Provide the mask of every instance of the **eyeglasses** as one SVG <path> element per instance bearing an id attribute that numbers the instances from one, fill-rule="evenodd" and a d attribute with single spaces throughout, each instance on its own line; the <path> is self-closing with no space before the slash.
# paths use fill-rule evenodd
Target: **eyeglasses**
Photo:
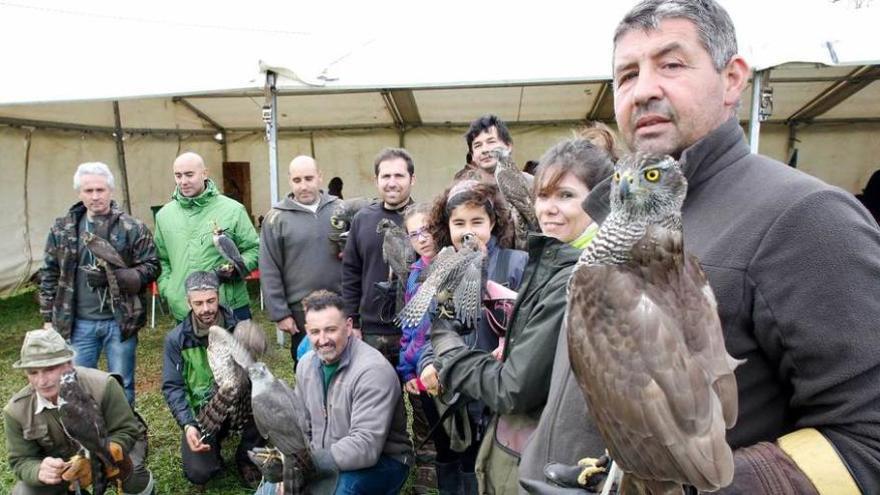
<path id="1" fill-rule="evenodd" d="M 407 234 L 408 239 L 412 240 L 416 240 L 418 238 L 430 239 L 431 235 L 429 231 L 427 226 L 423 226 L 423 227 L 416 230 Z"/>

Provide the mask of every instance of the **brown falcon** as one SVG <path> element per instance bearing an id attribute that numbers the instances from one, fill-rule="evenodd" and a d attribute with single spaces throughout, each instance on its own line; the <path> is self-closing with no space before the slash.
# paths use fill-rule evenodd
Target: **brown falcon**
<path id="1" fill-rule="evenodd" d="M 246 370 L 235 361 L 233 354 L 236 349 L 242 349 L 255 360 L 264 353 L 267 347 L 265 336 L 262 330 L 249 319 L 238 324 L 232 334 L 220 326 L 213 326 L 209 328 L 207 355 L 215 383 L 214 393 L 207 403 L 200 409 L 196 418 L 204 437 L 216 434 L 225 422 L 229 421 L 229 426 L 232 431 L 240 431 L 245 425 L 252 415 L 250 399 L 251 385 Z"/>
<path id="2" fill-rule="evenodd" d="M 481 249 L 476 235 L 468 233 L 463 236 L 461 247 L 457 252 L 452 246 L 447 246 L 439 252 L 430 265 L 428 276 L 397 317 L 404 326 L 417 326 L 427 312 L 431 310 L 435 302 L 443 306 L 451 300 L 455 312 L 454 316 L 467 326 L 472 326 L 478 320 L 480 313 L 483 282 L 483 266 L 485 255 Z"/>
<path id="3" fill-rule="evenodd" d="M 499 147 L 490 151 L 497 158 L 497 164 L 494 173 L 498 187 L 507 202 L 512 206 L 511 215 L 515 231 L 516 249 L 527 249 L 527 235 L 529 231 L 541 231 L 534 210 L 531 194 L 531 186 L 526 176 L 515 167 L 510 158 L 510 151 L 504 147 Z"/>
<path id="4" fill-rule="evenodd" d="M 213 243 L 219 254 L 231 264 L 242 280 L 248 276 L 249 272 L 240 252 L 238 248 L 232 239 L 226 235 L 226 229 L 221 228 L 217 222 L 213 221 L 212 237 Z"/>
<path id="5" fill-rule="evenodd" d="M 330 232 L 328 236 L 335 254 L 339 254 L 344 250 L 352 221 L 357 212 L 364 207 L 370 204 L 373 200 L 366 198 L 351 198 L 351 199 L 336 201 L 336 205 L 330 220 Z"/>
<path id="6" fill-rule="evenodd" d="M 612 459 L 623 470 L 622 493 L 681 494 L 683 485 L 691 485 L 702 491 L 716 490 L 731 483 L 734 468 L 732 452 L 725 438 L 725 431 L 733 426 L 737 416 L 737 387 L 733 369 L 740 363 L 726 352 L 715 298 L 697 259 L 683 252 L 681 210 L 688 184 L 676 161 L 669 157 L 638 154 L 623 158 L 616 167 L 611 188 L 611 213 L 582 255 L 570 278 L 567 314 L 567 327 L 571 366 L 586 399 L 590 413 L 603 438 Z"/>

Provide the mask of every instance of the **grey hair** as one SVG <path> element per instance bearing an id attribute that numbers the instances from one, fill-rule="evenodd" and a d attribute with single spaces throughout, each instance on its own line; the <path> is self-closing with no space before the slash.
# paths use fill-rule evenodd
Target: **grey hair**
<path id="1" fill-rule="evenodd" d="M 721 72 L 738 51 L 735 29 L 729 14 L 715 0 L 644 0 L 630 10 L 616 28 L 613 39 L 615 47 L 622 36 L 633 29 L 649 31 L 658 29 L 660 21 L 671 18 L 682 18 L 690 21 L 695 25 L 701 43 L 712 59 L 715 70 Z"/>
<path id="2" fill-rule="evenodd" d="M 73 186 L 74 190 L 79 191 L 81 184 L 81 177 L 84 175 L 93 175 L 104 176 L 110 189 L 115 189 L 115 184 L 114 177 L 108 166 L 101 162 L 87 162 L 79 165 L 73 177 Z"/>

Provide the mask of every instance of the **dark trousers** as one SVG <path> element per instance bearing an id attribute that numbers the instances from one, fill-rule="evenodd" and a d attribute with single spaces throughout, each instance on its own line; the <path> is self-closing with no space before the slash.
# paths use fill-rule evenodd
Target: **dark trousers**
<path id="1" fill-rule="evenodd" d="M 398 494 L 407 478 L 410 468 L 405 464 L 382 454 L 375 466 L 353 471 L 344 471 L 339 473 L 335 495 L 360 495 L 364 494 L 377 495 L 385 494 L 390 495 Z"/>
<path id="2" fill-rule="evenodd" d="M 181 443 L 181 452 L 184 475 L 193 484 L 202 485 L 221 472 L 224 468 L 221 453 L 222 442 L 230 435 L 228 425 L 224 424 L 217 434 L 203 441 L 211 446 L 211 451 L 196 453 L 191 451 L 184 433 Z M 241 431 L 241 439 L 235 453 L 236 466 L 252 464 L 247 455 L 247 451 L 255 447 L 263 447 L 266 442 L 259 433 L 252 418 Z"/>
<path id="3" fill-rule="evenodd" d="M 363 341 L 382 353 L 395 369 L 399 362 L 399 357 L 401 347 L 400 343 L 401 333 L 394 334 L 363 334 Z"/>

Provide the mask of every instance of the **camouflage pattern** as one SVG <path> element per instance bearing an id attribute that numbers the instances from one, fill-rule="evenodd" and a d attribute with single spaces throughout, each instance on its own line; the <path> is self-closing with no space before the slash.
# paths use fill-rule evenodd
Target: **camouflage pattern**
<path id="1" fill-rule="evenodd" d="M 54 327 L 65 339 L 69 339 L 75 317 L 75 301 L 76 273 L 79 268 L 79 224 L 87 209 L 81 201 L 72 206 L 65 216 L 57 218 L 50 230 L 47 240 L 39 290 L 40 311 L 44 321 L 52 323 Z M 142 222 L 121 211 L 115 201 L 111 201 L 108 223 L 109 227 L 105 237 L 119 253 L 128 267 L 136 270 L 140 276 L 142 290 L 137 294 L 122 294 L 120 303 L 114 305 L 114 317 L 120 327 L 123 341 L 130 338 L 146 323 L 146 300 L 144 289 L 160 274 L 160 264 L 151 232 Z"/>

